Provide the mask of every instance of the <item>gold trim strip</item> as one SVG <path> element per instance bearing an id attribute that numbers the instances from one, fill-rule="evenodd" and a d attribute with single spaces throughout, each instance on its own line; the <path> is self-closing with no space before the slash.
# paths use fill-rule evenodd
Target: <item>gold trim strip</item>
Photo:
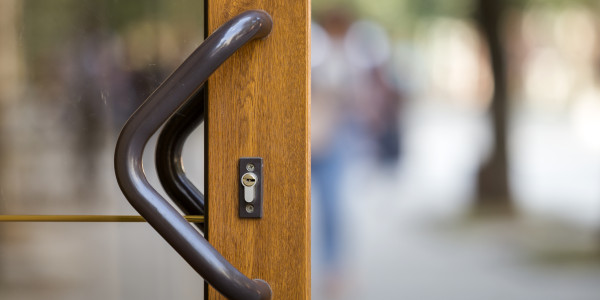
<path id="1" fill-rule="evenodd" d="M 130 215 L 0 215 L 0 222 L 147 222 L 142 216 Z M 204 216 L 198 215 L 189 215 L 187 216 L 183 216 L 188 222 L 197 223 L 204 223 Z"/>

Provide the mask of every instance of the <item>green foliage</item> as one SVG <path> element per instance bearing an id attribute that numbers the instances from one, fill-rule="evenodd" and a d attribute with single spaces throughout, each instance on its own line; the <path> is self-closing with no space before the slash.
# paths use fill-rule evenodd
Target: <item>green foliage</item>
<path id="1" fill-rule="evenodd" d="M 410 3 L 411 13 L 417 17 L 444 16 L 461 17 L 470 17 L 473 13 L 475 5 L 475 1 L 471 0 L 454 0 L 450 1 L 446 0 L 423 0 L 419 1 L 409 1 Z"/>
<path id="2" fill-rule="evenodd" d="M 476 13 L 476 0 L 313 0 L 312 5 L 313 9 L 313 13 L 317 15 L 329 9 L 340 7 L 352 10 L 358 18 L 364 18 L 376 20 L 393 33 L 404 32 L 409 32 L 415 23 L 422 20 L 441 16 L 459 18 L 473 18 Z M 600 5 L 600 1 L 594 0 L 485 0 L 488 1 L 506 1 L 508 6 L 522 9 L 533 6 L 553 6 L 559 9 L 569 6 L 582 5 L 589 7 L 597 11 Z"/>
<path id="3" fill-rule="evenodd" d="M 358 18 L 364 18 L 378 21 L 382 25 L 387 28 L 389 32 L 395 35 L 409 34 L 416 23 L 424 18 L 439 16 L 468 17 L 472 13 L 473 7 L 473 0 L 366 0 L 312 0 L 313 14 L 317 15 L 328 10 L 340 7 L 353 11 Z"/>
<path id="4" fill-rule="evenodd" d="M 183 31 L 202 32 L 203 18 L 203 1 L 193 0 L 55 0 L 25 0 L 23 4 L 23 15 L 20 29 L 26 49 L 25 57 L 27 62 L 34 65 L 42 63 L 63 49 L 64 45 L 75 39 L 81 39 L 92 34 L 101 34 L 110 35 L 123 33 L 132 25 L 141 22 L 147 22 L 153 24 L 164 21 L 176 30 Z"/>

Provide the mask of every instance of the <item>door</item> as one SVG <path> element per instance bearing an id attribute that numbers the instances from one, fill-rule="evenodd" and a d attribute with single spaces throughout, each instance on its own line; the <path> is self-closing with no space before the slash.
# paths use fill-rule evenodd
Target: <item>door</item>
<path id="1" fill-rule="evenodd" d="M 211 33 L 228 20 L 247 10 L 265 10 L 274 21 L 270 36 L 243 46 L 211 76 L 206 86 L 205 122 L 186 145 L 185 164 L 193 183 L 206 195 L 204 235 L 219 253 L 245 276 L 266 281 L 277 299 L 306 299 L 310 297 L 310 216 L 309 89 L 309 2 L 257 1 L 175 1 L 156 0 L 89 4 L 65 0 L 49 4 L 43 1 L 2 1 L 0 12 L 4 24 L 0 29 L 0 73 L 3 79 L 0 89 L 3 138 L 0 152 L 2 167 L 0 187 L 2 191 L 1 214 L 27 219 L 29 214 L 60 215 L 53 220 L 66 221 L 65 215 L 93 215 L 107 221 L 107 215 L 132 215 L 136 213 L 118 190 L 112 165 L 112 158 L 119 130 L 132 111 L 201 41 L 201 22 L 206 33 Z M 1 224 L 0 269 L 0 295 L 2 299 L 29 299 L 43 296 L 48 299 L 155 299 L 200 297 L 203 281 L 148 224 L 27 223 Z M 239 164 L 242 157 L 261 157 L 263 164 L 260 176 L 263 218 L 245 219 L 239 218 L 240 188 Z M 164 196 L 154 174 L 152 150 L 147 150 L 143 159 L 150 182 Z M 207 299 L 224 298 L 207 284 L 204 292 Z"/>
<path id="2" fill-rule="evenodd" d="M 208 81 L 208 121 L 206 125 L 207 149 L 207 169 L 206 182 L 208 202 L 207 226 L 208 240 L 234 265 L 251 278 L 261 278 L 270 283 L 276 299 L 310 299 L 310 199 L 309 94 L 310 80 L 309 39 L 310 9 L 308 1 L 292 1 L 270 0 L 246 1 L 207 0 L 207 17 L 209 33 L 213 31 L 227 20 L 247 9 L 263 9 L 273 17 L 273 29 L 269 36 L 242 49 L 221 66 Z M 238 163 L 240 157 L 262 157 L 264 166 L 264 210 L 262 219 L 239 219 L 238 214 Z M 218 299 L 218 292 L 208 288 L 208 299 Z"/>

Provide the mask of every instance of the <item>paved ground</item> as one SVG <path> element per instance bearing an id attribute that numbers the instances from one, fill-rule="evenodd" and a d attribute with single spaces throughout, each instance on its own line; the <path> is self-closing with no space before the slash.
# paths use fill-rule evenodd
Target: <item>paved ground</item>
<path id="1" fill-rule="evenodd" d="M 344 217 L 344 265 L 339 281 L 331 280 L 319 265 L 319 229 L 315 230 L 314 245 L 314 299 L 413 299 L 417 300 L 488 299 L 524 299 L 589 300 L 600 299 L 600 235 L 597 230 L 600 219 L 600 155 L 583 147 L 571 136 L 564 121 L 533 116 L 516 116 L 512 152 L 516 167 L 511 168 L 520 215 L 515 217 L 473 218 L 468 213 L 474 171 L 485 144 L 485 131 L 481 131 L 482 117 L 462 112 L 449 114 L 426 109 L 407 121 L 407 149 L 403 167 L 390 170 L 375 169 L 368 160 L 351 164 L 352 179 L 347 180 L 345 204 L 342 209 Z M 320 228 L 319 219 L 314 218 L 314 228 Z"/>

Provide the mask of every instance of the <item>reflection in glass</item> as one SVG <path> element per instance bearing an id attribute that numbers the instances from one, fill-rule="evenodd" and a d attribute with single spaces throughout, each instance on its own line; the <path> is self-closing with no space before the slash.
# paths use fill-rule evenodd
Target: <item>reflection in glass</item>
<path id="1" fill-rule="evenodd" d="M 0 214 L 135 214 L 120 192 L 114 178 L 113 153 L 118 132 L 130 114 L 201 41 L 203 36 L 202 1 L 181 0 L 115 1 L 29 1 L 7 0 L 0 3 Z M 202 294 L 202 280 L 145 224 L 66 224 L 20 223 L 16 224 L 0 224 L 0 299 L 173 299 L 197 297 Z M 194 177 L 200 167 L 200 160 L 190 159 L 188 172 L 201 189 L 202 178 Z M 201 158 L 199 143 L 202 139 L 192 137 L 187 148 Z M 148 168 L 150 178 L 155 178 L 153 168 Z M 148 151 L 148 159 L 152 160 L 153 151 Z"/>

